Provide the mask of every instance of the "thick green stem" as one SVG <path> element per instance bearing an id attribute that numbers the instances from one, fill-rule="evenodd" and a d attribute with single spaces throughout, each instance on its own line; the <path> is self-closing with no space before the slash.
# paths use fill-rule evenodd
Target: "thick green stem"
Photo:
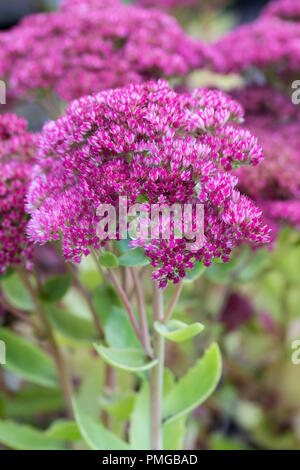
<path id="1" fill-rule="evenodd" d="M 154 337 L 154 349 L 155 357 L 158 361 L 158 363 L 155 367 L 151 369 L 150 376 L 150 404 L 151 426 L 150 432 L 151 438 L 151 446 L 152 450 L 163 450 L 162 415 L 163 383 L 164 361 L 165 344 L 164 337 L 158 334 L 154 331 L 153 335 Z M 163 291 L 157 287 L 157 283 L 153 280 L 153 321 L 163 321 L 164 316 L 163 309 Z"/>

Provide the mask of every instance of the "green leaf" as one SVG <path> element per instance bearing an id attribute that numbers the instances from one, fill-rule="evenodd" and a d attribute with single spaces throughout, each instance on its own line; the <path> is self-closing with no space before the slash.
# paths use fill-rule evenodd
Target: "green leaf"
<path id="1" fill-rule="evenodd" d="M 69 274 L 63 274 L 47 279 L 44 284 L 43 283 L 40 295 L 41 299 L 45 300 L 49 302 L 57 302 L 61 300 L 65 295 L 71 286 L 72 282 L 72 276 Z"/>
<path id="2" fill-rule="evenodd" d="M 109 431 L 98 421 L 94 418 L 91 417 L 82 410 L 75 399 L 73 399 L 73 407 L 75 418 L 82 436 L 82 437 L 92 449 L 97 450 L 130 450 L 130 446 L 125 442 L 117 437 L 116 435 Z"/>
<path id="3" fill-rule="evenodd" d="M 103 325 L 109 317 L 114 306 L 120 306 L 120 300 L 115 290 L 111 285 L 103 284 L 98 286 L 93 292 L 93 303 Z"/>
<path id="4" fill-rule="evenodd" d="M 94 324 L 92 319 L 86 318 L 82 318 L 74 314 L 69 311 L 65 310 L 59 308 L 54 305 L 48 304 L 45 309 L 48 317 L 54 329 L 58 331 L 61 335 L 69 339 L 85 343 L 93 343 L 97 339 L 98 335 Z"/>
<path id="5" fill-rule="evenodd" d="M 5 398 L 3 414 L 5 418 L 12 419 L 22 419 L 31 418 L 36 415 L 42 413 L 47 413 L 56 412 L 64 409 L 64 400 L 61 391 L 58 389 L 45 389 L 35 386 L 28 386 L 23 388 L 18 392 L 14 394 L 13 399 Z"/>
<path id="6" fill-rule="evenodd" d="M 205 273 L 205 277 L 209 280 L 213 282 L 223 284 L 223 283 L 227 283 L 229 279 L 229 276 L 233 274 L 239 267 L 239 263 L 237 259 L 232 259 L 232 260 L 226 263 L 213 263 L 210 267 L 206 268 Z"/>
<path id="7" fill-rule="evenodd" d="M 91 355 L 90 351 L 86 349 L 79 354 L 79 358 L 77 358 L 76 364 L 76 372 L 80 380 L 79 388 L 76 392 L 76 397 L 78 404 L 84 411 L 93 416 L 99 416 L 100 407 L 99 404 L 99 398 L 103 393 L 104 390 L 106 365 L 99 356 Z M 81 361 L 78 363 L 78 359 Z"/>
<path id="8" fill-rule="evenodd" d="M 10 266 L 9 266 L 4 273 L 0 274 L 0 281 L 1 281 L 7 278 L 13 274 L 14 272 L 13 268 Z"/>
<path id="9" fill-rule="evenodd" d="M 79 266 L 77 267 L 78 271 L 77 275 L 79 280 L 81 284 L 89 290 L 95 289 L 103 280 L 98 268 L 94 260 L 90 254 L 89 256 L 83 257 Z"/>
<path id="10" fill-rule="evenodd" d="M 110 365 L 116 368 L 132 372 L 136 372 L 148 370 L 157 364 L 157 360 L 149 361 L 143 351 L 138 349 L 122 349 L 108 348 L 98 344 L 94 344 L 95 348 L 104 361 Z"/>
<path id="11" fill-rule="evenodd" d="M 73 421 L 69 420 L 61 419 L 54 421 L 44 434 L 49 437 L 66 441 L 76 441 L 81 440 L 81 434 L 78 427 L 77 423 Z"/>
<path id="12" fill-rule="evenodd" d="M 58 439 L 54 439 L 48 436 L 41 431 L 30 426 L 18 424 L 12 421 L 0 421 L 0 442 L 10 448 L 18 450 L 60 450 L 65 449 L 64 443 Z"/>
<path id="13" fill-rule="evenodd" d="M 120 420 L 124 420 L 128 419 L 133 409 L 135 401 L 135 395 L 132 393 L 128 394 L 123 394 L 119 396 L 115 396 L 107 398 L 108 397 L 102 396 L 100 398 L 100 404 L 103 409 L 116 418 Z"/>
<path id="14" fill-rule="evenodd" d="M 115 244 L 118 249 L 121 255 L 122 254 L 126 253 L 132 250 L 132 247 L 129 245 L 130 241 L 131 240 L 121 240 L 119 241 L 115 241 Z"/>
<path id="15" fill-rule="evenodd" d="M 93 300 L 94 306 L 100 318 L 104 330 L 106 341 L 108 345 L 115 348 L 136 349 L 142 348 L 137 338 L 126 311 L 122 308 L 120 308 L 120 301 L 114 289 L 109 286 L 102 285 L 104 286 L 98 286 L 93 293 Z"/>
<path id="16" fill-rule="evenodd" d="M 132 267 L 142 267 L 146 266 L 150 264 L 150 260 L 146 256 L 143 251 L 142 248 L 138 247 L 138 248 L 133 249 L 125 253 L 118 259 L 119 263 L 119 265 L 123 266 Z"/>
<path id="17" fill-rule="evenodd" d="M 129 431 L 130 443 L 133 449 L 138 450 L 151 450 L 150 435 L 150 400 L 149 383 L 144 381 L 138 394 L 130 421 L 130 427 Z M 165 450 L 178 450 L 183 448 L 183 442 L 185 431 L 186 431 L 185 426 L 186 417 L 185 416 L 163 424 L 163 441 Z M 164 375 L 164 397 L 170 390 L 174 386 L 172 374 L 165 368 Z"/>
<path id="18" fill-rule="evenodd" d="M 137 338 L 131 323 L 125 310 L 117 307 L 113 307 L 104 325 L 105 338 L 109 346 L 119 349 L 141 349 L 141 346 Z"/>
<path id="19" fill-rule="evenodd" d="M 130 443 L 133 449 L 138 450 L 151 450 L 150 437 L 150 398 L 149 385 L 147 381 L 144 381 L 137 395 L 134 408 L 131 417 L 130 421 L 129 438 Z"/>
<path id="20" fill-rule="evenodd" d="M 247 446 L 238 440 L 238 439 L 225 436 L 219 433 L 217 433 L 212 436 L 211 443 L 211 450 L 251 450 L 251 448 Z"/>
<path id="21" fill-rule="evenodd" d="M 221 358 L 219 349 L 217 345 L 213 343 L 202 358 L 187 372 L 185 376 L 181 378 L 167 395 L 164 401 L 163 413 L 165 420 L 170 421 L 185 415 L 197 407 L 207 399 L 213 392 L 217 385 L 221 375 Z"/>
<path id="22" fill-rule="evenodd" d="M 171 341 L 180 342 L 188 340 L 203 331 L 204 327 L 201 323 L 195 323 L 188 325 L 178 320 L 169 320 L 166 324 L 155 322 L 154 325 L 157 332 L 162 336 Z"/>
<path id="23" fill-rule="evenodd" d="M 163 444 L 164 450 L 182 450 L 184 446 L 184 439 L 186 431 L 186 422 L 187 416 L 180 416 L 179 418 L 166 422 L 163 426 Z"/>
<path id="24" fill-rule="evenodd" d="M 6 363 L 3 367 L 17 374 L 24 379 L 35 384 L 51 388 L 58 387 L 58 382 L 56 368 L 50 356 L 41 350 L 35 345 L 4 328 L 0 328 L 0 339 L 4 341 L 6 345 Z"/>
<path id="25" fill-rule="evenodd" d="M 206 268 L 202 262 L 196 261 L 192 270 L 188 270 L 184 279 L 185 282 L 193 282 L 203 274 Z"/>
<path id="26" fill-rule="evenodd" d="M 35 306 L 30 295 L 26 289 L 18 275 L 14 273 L 2 281 L 2 289 L 5 296 L 10 303 L 14 306 L 23 310 L 27 311 L 34 310 Z"/>
<path id="27" fill-rule="evenodd" d="M 268 259 L 268 253 L 267 249 L 261 249 L 254 254 L 252 254 L 253 257 L 246 264 L 241 271 L 238 276 L 238 280 L 243 281 L 250 281 L 258 278 L 258 277 L 266 266 Z"/>
<path id="28" fill-rule="evenodd" d="M 118 259 L 113 252 L 106 252 L 101 254 L 100 253 L 99 260 L 100 264 L 105 267 L 108 268 L 114 268 L 118 267 Z"/>

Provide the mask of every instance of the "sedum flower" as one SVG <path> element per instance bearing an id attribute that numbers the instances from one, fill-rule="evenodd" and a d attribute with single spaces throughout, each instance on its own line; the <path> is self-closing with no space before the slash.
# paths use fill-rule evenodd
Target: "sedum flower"
<path id="1" fill-rule="evenodd" d="M 23 261 L 29 265 L 31 257 L 32 249 L 31 245 L 26 234 L 26 228 L 28 217 L 25 211 L 25 196 L 32 170 L 32 161 L 35 150 L 36 139 L 34 135 L 27 132 L 26 128 L 27 124 L 25 120 L 12 114 L 4 114 L 0 116 L 0 192 L 1 196 L 0 201 L 0 273 L 3 273 L 9 265 L 17 264 Z"/>
<path id="2" fill-rule="evenodd" d="M 258 70 L 263 73 L 265 77 L 271 83 L 280 81 L 286 83 L 290 86 L 291 78 L 299 72 L 300 50 L 300 23 L 287 21 L 275 16 L 267 15 L 263 15 L 252 23 L 240 26 L 226 35 L 215 43 L 215 53 L 219 58 L 212 63 L 217 71 L 223 73 L 241 73 L 251 77 L 256 75 L 254 72 Z"/>
<path id="3" fill-rule="evenodd" d="M 40 139 L 38 151 L 38 166 L 28 193 L 27 207 L 31 215 L 28 230 L 31 240 L 41 243 L 61 239 L 65 258 L 77 262 L 93 248 L 98 249 L 101 243 L 95 231 L 100 218 L 96 215 L 98 204 L 110 204 L 118 208 L 119 196 L 127 196 L 128 206 L 143 200 L 146 207 L 154 204 L 204 204 L 204 245 L 195 251 L 187 250 L 187 237 L 164 239 L 136 239 L 131 245 L 142 246 L 155 269 L 153 276 L 162 288 L 170 281 L 177 282 L 186 275 L 186 269 L 192 269 L 195 261 L 202 261 L 209 266 L 214 258 L 219 257 L 228 262 L 231 249 L 243 239 L 257 244 L 269 242 L 268 228 L 261 223 L 261 213 L 247 197 L 240 194 L 236 187 L 238 181 L 231 171 L 233 166 L 244 164 L 255 165 L 262 159 L 262 152 L 255 137 L 248 131 L 235 127 L 231 124 L 242 121 L 243 111 L 239 104 L 221 92 L 197 89 L 191 94 L 178 94 L 170 89 L 166 81 L 161 81 L 142 84 L 133 84 L 123 88 L 105 91 L 73 101 L 62 118 L 45 125 Z"/>
<path id="4" fill-rule="evenodd" d="M 137 6 L 123 4 L 116 0 L 96 2 L 77 2 L 72 6 L 68 6 L 68 1 L 60 11 L 26 16 L 17 26 L 6 32 L 0 33 L 0 76 L 8 81 L 10 93 L 15 97 L 31 96 L 37 94 L 43 97 L 43 93 L 53 91 L 63 100 L 70 101 L 81 96 L 105 89 L 120 87 L 132 82 L 142 82 L 151 78 L 184 76 L 190 71 L 203 65 L 204 61 L 210 57 L 210 47 L 186 36 L 175 19 L 160 11 L 143 9 Z"/>
<path id="5" fill-rule="evenodd" d="M 300 161 L 299 157 L 300 135 L 300 115 L 298 107 L 292 104 L 289 98 L 274 89 L 267 87 L 257 87 L 253 86 L 241 90 L 234 93 L 235 98 L 239 100 L 246 109 L 246 125 L 257 137 L 264 153 L 264 161 L 257 167 L 250 171 L 245 167 L 238 169 L 237 173 L 242 191 L 256 200 L 263 209 L 265 216 L 275 223 L 283 220 L 300 229 Z"/>
<path id="6" fill-rule="evenodd" d="M 164 10 L 173 11 L 179 8 L 201 9 L 201 11 L 211 10 L 217 7 L 223 6 L 228 1 L 224 0 L 136 0 L 132 3 L 138 4 L 140 6 L 160 9 Z M 103 8 L 103 5 L 112 4 L 118 0 L 63 0 L 61 8 L 64 10 L 68 9 L 69 11 L 75 8 L 86 9 L 90 10 L 96 8 Z"/>
<path id="7" fill-rule="evenodd" d="M 268 4 L 264 9 L 261 16 L 270 17 L 276 17 L 288 21 L 300 21 L 300 5 L 298 0 L 274 0 Z"/>

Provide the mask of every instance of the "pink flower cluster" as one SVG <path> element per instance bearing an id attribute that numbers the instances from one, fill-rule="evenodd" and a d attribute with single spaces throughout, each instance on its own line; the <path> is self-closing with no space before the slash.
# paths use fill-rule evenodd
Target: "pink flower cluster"
<path id="1" fill-rule="evenodd" d="M 178 8 L 190 8 L 197 5 L 198 1 L 199 0 L 138 0 L 136 3 L 146 7 L 151 7 L 160 8 L 166 10 L 172 10 Z"/>
<path id="2" fill-rule="evenodd" d="M 28 217 L 25 211 L 25 197 L 27 188 L 32 170 L 32 160 L 35 151 L 36 137 L 32 134 L 27 132 L 26 128 L 27 124 L 25 120 L 12 114 L 4 114 L 0 116 L 0 229 L 0 273 L 3 273 L 9 265 L 19 263 L 23 260 L 26 264 L 30 260 L 32 250 L 30 242 L 25 233 Z"/>
<path id="3" fill-rule="evenodd" d="M 262 12 L 262 16 L 271 17 L 277 17 L 284 20 L 291 21 L 300 21 L 300 2 L 297 0 L 277 0 L 269 3 Z"/>
<path id="4" fill-rule="evenodd" d="M 219 54 L 218 60 L 215 60 L 214 65 L 217 71 L 223 73 L 248 73 L 256 69 L 261 70 L 270 81 L 286 80 L 290 82 L 290 75 L 299 71 L 300 55 L 300 22 L 292 22 L 286 21 L 275 16 L 265 14 L 252 23 L 240 26 L 215 43 L 215 54 Z"/>
<path id="5" fill-rule="evenodd" d="M 60 11 L 66 11 L 71 12 L 75 10 L 85 11 L 89 11 L 90 13 L 95 9 L 104 9 L 108 7 L 118 6 L 120 4 L 119 0 L 62 0 L 60 7 Z"/>
<path id="6" fill-rule="evenodd" d="M 141 82 L 151 78 L 184 76 L 190 71 L 203 65 L 204 61 L 210 57 L 210 48 L 196 40 L 186 37 L 175 19 L 160 11 L 144 9 L 140 7 L 121 4 L 117 0 L 96 2 L 78 2 L 72 7 L 66 3 L 61 11 L 27 16 L 12 30 L 0 34 L 0 76 L 8 81 L 10 93 L 17 97 L 32 95 L 43 90 L 53 90 L 63 99 L 67 101 L 105 89 L 120 87 L 132 82 Z"/>
<path id="7" fill-rule="evenodd" d="M 72 102 L 63 117 L 54 122 L 47 123 L 41 136 L 38 152 L 38 165 L 28 195 L 28 209 L 31 215 L 28 232 L 32 240 L 40 243 L 61 239 L 65 258 L 77 262 L 93 248 L 98 249 L 101 243 L 96 234 L 96 228 L 99 218 L 96 213 L 99 204 L 111 204 L 118 207 L 119 196 L 127 196 L 129 206 L 143 198 L 146 204 L 204 203 L 205 245 L 197 251 L 187 251 L 187 239 L 158 239 L 138 240 L 132 245 L 141 244 L 155 268 L 154 278 L 158 280 L 160 287 L 165 287 L 169 280 L 177 282 L 186 275 L 186 269 L 191 269 L 195 260 L 202 260 L 208 266 L 216 256 L 227 262 L 233 247 L 243 239 L 259 244 L 270 241 L 267 227 L 262 225 L 260 212 L 246 196 L 242 196 L 236 188 L 238 180 L 231 172 L 231 167 L 243 164 L 256 165 L 262 158 L 262 151 L 255 138 L 246 130 L 236 128 L 231 124 L 242 121 L 243 113 L 240 105 L 221 92 L 197 89 L 191 94 L 176 94 L 164 80 L 140 84 L 133 84 L 121 89 L 104 91 Z"/>
<path id="8" fill-rule="evenodd" d="M 136 3 L 145 7 L 158 8 L 170 11 L 178 9 L 190 9 L 192 13 L 193 11 L 198 10 L 202 13 L 208 10 L 213 10 L 221 7 L 227 4 L 229 2 L 226 0 L 136 0 L 135 4 Z"/>
<path id="9" fill-rule="evenodd" d="M 131 2 L 143 7 L 148 7 L 160 9 L 165 10 L 173 10 L 177 8 L 190 8 L 197 7 L 202 9 L 209 9 L 227 3 L 226 0 L 135 0 Z M 62 10 L 72 10 L 76 9 L 87 10 L 97 9 L 105 7 L 114 3 L 117 4 L 118 0 L 63 0 L 61 7 Z"/>
<path id="10" fill-rule="evenodd" d="M 300 140 L 300 113 L 298 107 L 292 104 L 289 98 L 274 89 L 266 87 L 259 88 L 255 87 L 249 87 L 234 93 L 234 97 L 240 101 L 246 110 L 246 125 L 258 138 L 259 142 L 262 146 L 265 158 L 262 163 L 251 171 L 244 167 L 237 171 L 241 189 L 257 201 L 262 208 L 266 217 L 272 220 L 284 220 L 300 229 L 300 160 L 299 156 Z"/>

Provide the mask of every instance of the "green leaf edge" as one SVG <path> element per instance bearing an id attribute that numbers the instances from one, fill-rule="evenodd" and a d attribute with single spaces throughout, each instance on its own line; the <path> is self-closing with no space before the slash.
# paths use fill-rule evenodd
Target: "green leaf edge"
<path id="1" fill-rule="evenodd" d="M 204 361 L 205 357 L 210 354 L 216 354 L 218 368 L 215 380 L 214 381 L 211 386 L 206 393 L 196 404 L 186 408 L 183 410 L 171 416 L 164 416 L 164 423 L 168 423 L 180 417 L 188 414 L 194 409 L 199 406 L 212 394 L 216 387 L 221 377 L 222 369 L 222 362 L 221 353 L 217 343 L 212 343 L 209 348 L 205 352 L 205 353 L 197 362 L 187 373 L 188 374 L 193 371 L 193 369 L 197 366 L 200 361 Z M 168 401 L 168 396 L 173 393 L 174 388 L 175 390 L 176 384 L 174 387 L 164 399 L 164 402 L 167 403 Z M 185 376 L 177 382 L 177 384 L 186 377 Z"/>
<path id="2" fill-rule="evenodd" d="M 204 325 L 198 322 L 191 324 L 186 324 L 178 320 L 171 320 L 166 324 L 158 322 L 154 322 L 154 327 L 157 333 L 169 340 L 175 342 L 183 342 L 188 340 L 194 337 L 204 330 Z M 172 321 L 173 324 L 177 323 L 179 329 L 175 330 L 169 331 L 167 327 Z M 194 330 L 191 334 L 187 334 L 187 336 L 182 339 L 178 338 L 178 334 L 185 332 L 187 332 Z"/>
<path id="3" fill-rule="evenodd" d="M 122 440 L 110 431 L 106 429 L 103 425 L 85 412 L 81 410 L 75 397 L 72 397 L 72 405 L 75 418 L 77 424 L 83 439 L 89 445 L 92 450 L 132 450 L 129 444 Z M 105 434 L 108 440 L 112 439 L 110 440 L 115 444 L 109 449 L 99 449 L 93 442 L 88 435 L 85 428 L 82 424 L 82 415 L 91 423 L 101 429 L 101 432 Z"/>
<path id="4" fill-rule="evenodd" d="M 125 366 L 125 367 L 114 361 L 108 356 L 107 357 L 106 351 L 110 349 L 112 349 L 116 351 L 125 352 L 125 351 L 136 352 L 140 354 L 142 353 L 142 350 L 138 349 L 126 349 L 110 348 L 94 343 L 94 347 L 103 360 L 110 365 L 118 369 L 127 371 L 132 372 L 139 372 L 148 370 L 155 366 L 158 362 L 157 358 L 153 360 L 146 363 L 145 365 L 136 367 L 129 367 Z"/>
<path id="5" fill-rule="evenodd" d="M 139 250 L 139 247 L 135 248 L 122 254 L 118 259 L 118 261 L 120 266 L 135 267 L 144 267 L 149 265 L 150 264 L 150 260 L 144 254 L 145 258 L 145 259 L 139 263 L 138 264 L 134 263 L 134 264 L 126 262 L 126 260 L 130 258 L 130 257 L 133 253 L 138 251 L 143 250 L 141 249 Z"/>

